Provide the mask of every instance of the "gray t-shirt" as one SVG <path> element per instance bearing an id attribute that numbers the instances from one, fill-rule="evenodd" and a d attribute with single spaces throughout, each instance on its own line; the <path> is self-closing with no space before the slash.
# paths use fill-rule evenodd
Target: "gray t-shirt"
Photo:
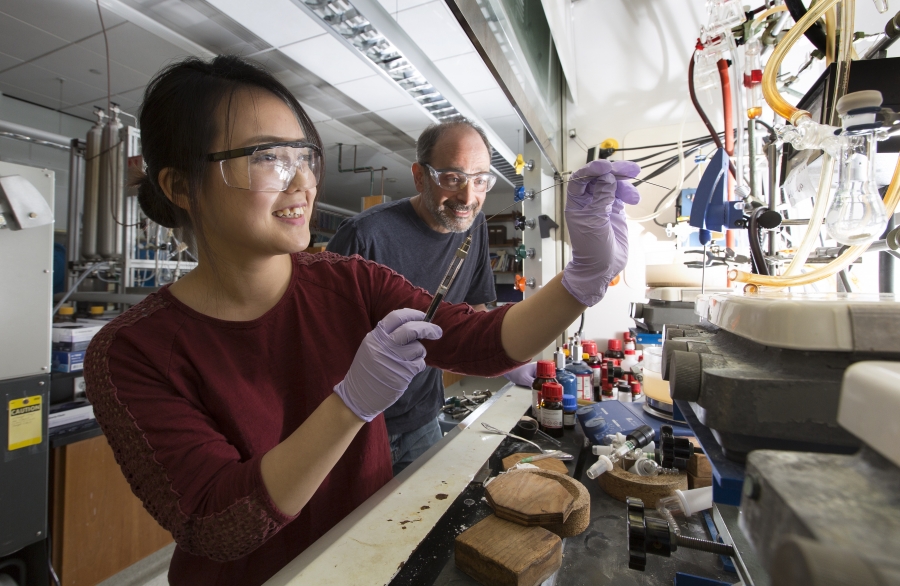
<path id="1" fill-rule="evenodd" d="M 355 254 L 387 266 L 402 275 L 414 285 L 425 289 L 433 295 L 437 289 L 456 251 L 471 231 L 473 241 L 468 255 L 444 300 L 453 303 L 463 302 L 473 305 L 488 303 L 496 299 L 493 276 L 490 266 L 487 226 L 482 223 L 484 216 L 480 212 L 472 225 L 479 226 L 464 233 L 439 233 L 430 228 L 418 215 L 407 198 L 373 207 L 343 222 L 327 246 L 328 251 L 348 256 Z M 436 417 L 443 405 L 444 393 L 441 371 L 429 367 L 412 380 L 407 390 L 396 403 L 384 412 L 389 435 L 404 433 L 417 429 Z"/>

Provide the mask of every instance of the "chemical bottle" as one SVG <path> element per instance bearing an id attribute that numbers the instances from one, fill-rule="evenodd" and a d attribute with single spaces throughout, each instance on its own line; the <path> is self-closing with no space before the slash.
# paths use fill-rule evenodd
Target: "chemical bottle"
<path id="1" fill-rule="evenodd" d="M 601 368 L 600 383 L 600 400 L 603 401 L 615 400 L 615 396 L 612 392 L 612 386 L 609 380 L 608 375 L 609 366 L 605 361 Z"/>
<path id="2" fill-rule="evenodd" d="M 628 374 L 632 372 L 632 367 L 639 363 L 635 354 L 635 350 L 626 349 L 624 352 L 624 359 L 622 360 L 621 367 L 624 373 Z"/>
<path id="3" fill-rule="evenodd" d="M 541 409 L 542 425 L 543 431 L 549 436 L 558 438 L 563 436 L 563 420 L 564 414 L 562 386 L 555 382 L 544 382 L 541 391 L 542 397 Z"/>
<path id="4" fill-rule="evenodd" d="M 632 392 L 630 386 L 627 381 L 623 380 L 619 380 L 616 385 L 617 397 L 619 402 L 632 402 Z"/>
<path id="5" fill-rule="evenodd" d="M 577 361 L 574 361 L 566 367 L 566 370 L 575 375 L 577 379 L 576 384 L 576 398 L 580 400 L 584 400 L 593 402 L 593 393 L 592 376 L 593 370 L 583 361 L 584 355 L 582 354 Z"/>
<path id="6" fill-rule="evenodd" d="M 623 334 L 624 342 L 624 351 L 630 350 L 634 351 L 636 348 L 635 341 L 630 332 L 626 332 Z"/>
<path id="7" fill-rule="evenodd" d="M 536 377 L 533 383 L 533 396 L 532 405 L 535 419 L 541 424 L 541 405 L 542 399 L 541 392 L 543 384 L 547 382 L 557 383 L 555 376 L 555 365 L 552 361 L 544 360 L 538 360 L 536 367 Z"/>
<path id="8" fill-rule="evenodd" d="M 563 386 L 564 395 L 570 395 L 577 398 L 577 377 L 566 370 L 565 355 L 558 351 L 555 353 L 556 363 L 556 381 Z"/>
<path id="9" fill-rule="evenodd" d="M 574 429 L 576 421 L 577 403 L 577 398 L 573 395 L 563 394 L 563 429 Z"/>
<path id="10" fill-rule="evenodd" d="M 53 323 L 68 323 L 75 322 L 75 311 L 74 307 L 70 306 L 61 306 L 56 316 L 54 316 Z"/>
<path id="11" fill-rule="evenodd" d="M 608 349 L 606 353 L 605 352 L 605 357 L 609 358 L 620 359 L 620 360 L 624 358 L 624 355 L 622 351 L 622 341 L 617 339 L 610 339 L 608 342 Z"/>
<path id="12" fill-rule="evenodd" d="M 644 402 L 645 396 L 642 392 L 641 383 L 634 381 L 630 383 L 630 387 L 632 396 L 632 402 Z"/>

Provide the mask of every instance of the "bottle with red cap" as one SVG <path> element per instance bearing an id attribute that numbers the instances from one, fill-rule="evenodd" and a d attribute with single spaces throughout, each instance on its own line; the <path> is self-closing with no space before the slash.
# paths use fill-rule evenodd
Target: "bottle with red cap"
<path id="1" fill-rule="evenodd" d="M 535 418 L 539 423 L 542 421 L 541 414 L 541 407 L 542 397 L 541 395 L 543 384 L 548 382 L 557 383 L 555 376 L 556 369 L 554 361 L 544 360 L 538 360 L 536 367 L 536 377 L 533 383 L 533 397 L 532 406 Z"/>
<path id="2" fill-rule="evenodd" d="M 561 385 L 555 382 L 544 382 L 541 391 L 542 396 L 541 413 L 543 430 L 547 435 L 558 438 L 563 436 L 563 390 Z"/>
<path id="3" fill-rule="evenodd" d="M 623 336 L 624 340 L 624 350 L 630 350 L 634 351 L 636 349 L 634 336 L 632 336 L 630 332 L 624 332 Z"/>
<path id="4" fill-rule="evenodd" d="M 601 373 L 603 361 L 603 356 L 599 352 L 596 342 L 592 341 L 584 341 L 583 346 L 584 352 L 588 354 L 589 358 L 586 362 L 588 366 L 592 369 L 592 400 L 599 402 L 601 393 Z"/>
<path id="5" fill-rule="evenodd" d="M 608 342 L 608 349 L 605 355 L 608 358 L 618 359 L 620 360 L 624 358 L 624 354 L 622 351 L 622 341 L 617 339 L 610 339 Z"/>
<path id="6" fill-rule="evenodd" d="M 624 351 L 624 359 L 621 363 L 621 366 L 624 373 L 631 374 L 633 366 L 637 365 L 638 361 L 637 357 L 635 354 L 635 350 L 626 348 Z"/>
<path id="7" fill-rule="evenodd" d="M 642 392 L 641 384 L 636 381 L 631 381 L 630 385 L 632 397 L 632 402 L 642 402 L 645 398 Z"/>

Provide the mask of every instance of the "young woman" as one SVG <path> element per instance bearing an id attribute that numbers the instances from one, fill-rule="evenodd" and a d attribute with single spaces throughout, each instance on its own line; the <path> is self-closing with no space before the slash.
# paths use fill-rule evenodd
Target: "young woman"
<path id="1" fill-rule="evenodd" d="M 637 165 L 599 161 L 578 172 L 579 181 L 570 183 L 567 215 L 574 256 L 566 271 L 525 302 L 481 313 L 465 305 L 442 304 L 432 325 L 421 321 L 431 296 L 385 267 L 354 257 L 302 253 L 310 241 L 309 222 L 324 164 L 319 135 L 295 98 L 267 72 L 236 57 L 219 57 L 207 63 L 193 58 L 167 67 L 148 85 L 141 113 L 142 149 L 147 172 L 139 186 L 139 202 L 149 218 L 163 225 L 192 231 L 200 264 L 184 278 L 150 296 L 104 328 L 91 343 L 85 365 L 88 394 L 104 432 L 131 487 L 157 521 L 172 533 L 178 545 L 170 566 L 169 581 L 176 585 L 234 584 L 244 586 L 262 583 L 391 479 L 391 458 L 381 412 L 393 403 L 425 364 L 467 374 L 494 376 L 515 368 L 546 347 L 585 309 L 601 299 L 610 280 L 623 268 L 628 251 L 622 202 L 635 203 L 636 190 L 618 179 L 637 175 Z"/>

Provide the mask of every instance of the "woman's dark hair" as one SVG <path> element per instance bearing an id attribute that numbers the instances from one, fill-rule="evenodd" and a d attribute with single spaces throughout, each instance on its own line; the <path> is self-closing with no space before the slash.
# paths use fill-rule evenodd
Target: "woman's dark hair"
<path id="1" fill-rule="evenodd" d="M 184 229 L 187 241 L 192 236 L 202 244 L 205 240 L 202 229 L 200 191 L 209 163 L 207 159 L 221 123 L 217 116 L 218 108 L 224 99 L 228 101 L 228 113 L 225 118 L 225 133 L 230 122 L 230 106 L 235 93 L 242 89 L 258 89 L 271 93 L 283 101 L 294 113 L 308 141 L 322 149 L 321 139 L 308 115 L 288 89 L 263 68 L 236 56 L 218 56 L 208 62 L 193 57 L 171 64 L 159 72 L 146 87 L 140 113 L 141 145 L 146 174 L 136 181 L 139 205 L 150 219 L 165 227 Z M 159 186 L 158 179 L 161 170 L 169 167 L 177 171 L 178 191 L 187 197 L 193 216 L 171 202 Z M 320 188 L 324 170 L 324 156 L 317 174 Z"/>

